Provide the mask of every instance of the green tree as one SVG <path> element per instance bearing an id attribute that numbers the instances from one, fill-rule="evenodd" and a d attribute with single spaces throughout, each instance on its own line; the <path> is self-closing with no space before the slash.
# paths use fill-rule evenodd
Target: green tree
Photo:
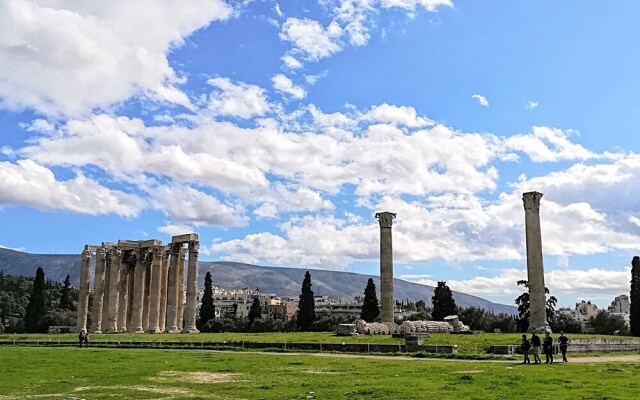
<path id="1" fill-rule="evenodd" d="M 589 321 L 596 334 L 606 334 L 610 335 L 617 331 L 624 335 L 628 334 L 629 332 L 626 322 L 622 316 L 612 314 L 604 310 L 600 310 L 597 315 L 590 317 Z"/>
<path id="2" fill-rule="evenodd" d="M 27 333 L 31 333 L 46 332 L 47 328 L 44 324 L 44 318 L 47 311 L 45 293 L 45 275 L 42 267 L 38 267 L 36 273 L 33 285 L 33 290 L 28 304 L 26 309 L 25 320 L 25 328 Z"/>
<path id="3" fill-rule="evenodd" d="M 517 323 L 518 331 L 524 333 L 528 331 L 530 320 L 530 306 L 529 291 L 527 290 L 516 298 L 515 302 L 518 307 L 518 316 Z M 546 314 L 547 322 L 551 325 L 553 322 L 555 315 L 555 307 L 557 303 L 555 296 L 549 296 L 546 300 Z M 523 286 L 527 289 L 529 288 L 528 281 L 526 280 L 519 280 L 516 284 Z M 550 294 L 549 289 L 545 287 L 545 294 Z"/>
<path id="4" fill-rule="evenodd" d="M 634 256 L 632 260 L 631 278 L 630 299 L 630 328 L 632 336 L 640 336 L 640 257 Z"/>
<path id="5" fill-rule="evenodd" d="M 212 280 L 211 273 L 207 271 L 204 282 L 204 290 L 200 309 L 198 322 L 197 325 L 198 329 L 202 331 L 202 329 L 208 321 L 215 318 L 215 308 L 213 300 Z"/>
<path id="6" fill-rule="evenodd" d="M 431 314 L 434 321 L 442 321 L 447 316 L 457 314 L 457 307 L 450 288 L 447 286 L 445 281 L 439 281 L 434 291 L 434 294 L 432 298 L 432 302 L 433 308 Z"/>
<path id="7" fill-rule="evenodd" d="M 255 297 L 250 308 L 249 314 L 248 316 L 249 324 L 250 328 L 256 318 L 257 319 L 261 319 L 262 317 L 262 309 L 259 298 Z"/>
<path id="8" fill-rule="evenodd" d="M 578 333 L 582 333 L 581 323 L 570 315 L 562 313 L 557 313 L 553 321 L 554 322 L 549 325 L 553 332 Z"/>
<path id="9" fill-rule="evenodd" d="M 379 304 L 376 292 L 376 287 L 372 278 L 369 278 L 366 286 L 364 292 L 364 300 L 362 305 L 360 317 L 367 322 L 373 322 L 380 314 Z"/>
<path id="10" fill-rule="evenodd" d="M 64 285 L 61 290 L 59 304 L 59 308 L 62 309 L 73 310 L 74 308 L 72 295 L 72 291 L 70 279 L 70 275 L 68 273 L 64 281 Z"/>
<path id="11" fill-rule="evenodd" d="M 311 288 L 311 275 L 307 270 L 303 281 L 301 291 L 299 298 L 298 308 L 296 322 L 299 329 L 303 331 L 308 331 L 315 319 L 316 319 L 315 310 L 314 294 Z"/>

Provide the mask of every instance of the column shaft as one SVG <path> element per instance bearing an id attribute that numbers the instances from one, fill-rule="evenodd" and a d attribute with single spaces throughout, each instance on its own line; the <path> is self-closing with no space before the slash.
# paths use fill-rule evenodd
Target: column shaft
<path id="1" fill-rule="evenodd" d="M 112 252 L 110 270 L 108 299 L 108 311 L 106 332 L 111 333 L 118 333 L 118 319 L 119 299 L 120 281 L 121 259 L 121 250 L 115 247 Z"/>
<path id="2" fill-rule="evenodd" d="M 108 248 L 105 252 L 105 276 L 103 288 L 103 298 L 102 311 L 101 328 L 104 333 L 107 329 L 108 317 L 109 302 L 110 284 L 110 277 L 112 257 L 112 250 Z"/>
<path id="3" fill-rule="evenodd" d="M 164 248 L 161 267 L 160 299 L 159 322 L 159 328 L 160 332 L 164 332 L 166 328 L 166 320 L 167 300 L 168 270 L 170 250 Z"/>
<path id="4" fill-rule="evenodd" d="M 103 248 L 98 248 L 96 251 L 96 262 L 95 269 L 93 301 L 92 320 L 91 333 L 101 333 L 101 329 L 103 305 L 104 289 L 106 255 Z"/>
<path id="5" fill-rule="evenodd" d="M 87 332 L 88 297 L 89 296 L 90 278 L 90 272 L 91 252 L 85 249 L 82 253 L 81 258 L 81 266 L 79 288 L 79 295 L 77 313 L 77 330 L 80 332 Z"/>
<path id="6" fill-rule="evenodd" d="M 135 282 L 134 285 L 134 292 L 132 308 L 132 318 L 131 325 L 129 328 L 129 332 L 142 333 L 144 332 L 143 325 L 143 310 L 144 300 L 143 298 L 144 292 L 145 274 L 146 276 L 145 266 L 144 253 L 138 252 L 136 260 L 137 260 L 134 275 Z"/>
<path id="7" fill-rule="evenodd" d="M 396 215 L 395 213 L 386 212 L 382 212 L 375 215 L 378 218 L 380 227 L 380 271 L 381 281 L 380 285 L 381 295 L 381 322 L 394 322 L 394 297 L 393 274 L 393 257 L 392 234 L 392 222 Z"/>
<path id="8" fill-rule="evenodd" d="M 143 328 L 146 332 L 148 330 L 149 322 L 149 314 L 150 296 L 151 274 L 151 270 L 153 259 L 153 253 L 149 249 L 145 257 L 145 275 L 144 284 L 143 307 Z"/>
<path id="9" fill-rule="evenodd" d="M 127 317 L 129 298 L 129 293 L 128 291 L 129 287 L 128 283 L 129 275 L 129 266 L 127 262 L 129 260 L 124 260 L 121 258 L 120 268 L 119 291 L 119 298 L 118 321 L 118 332 L 127 332 Z"/>
<path id="10" fill-rule="evenodd" d="M 160 333 L 159 325 L 160 303 L 160 298 L 162 274 L 162 261 L 163 250 L 160 246 L 156 246 L 153 250 L 153 261 L 151 265 L 151 281 L 149 299 L 149 322 L 147 331 L 150 333 Z"/>
<path id="11" fill-rule="evenodd" d="M 185 252 L 184 248 L 181 248 L 178 257 L 178 265 L 179 269 L 178 278 L 178 285 L 177 283 L 178 290 L 177 297 L 178 295 L 177 310 L 177 325 L 178 331 L 181 331 L 184 325 L 184 316 L 185 294 L 184 286 L 185 280 Z"/>
<path id="12" fill-rule="evenodd" d="M 542 245 L 539 212 L 540 200 L 543 194 L 536 192 L 523 193 L 523 199 L 525 211 L 525 226 L 526 240 L 527 262 L 527 270 L 529 289 L 530 311 L 530 318 L 529 331 L 544 331 L 550 329 L 546 317 L 546 299 L 544 277 Z"/>
<path id="13" fill-rule="evenodd" d="M 133 256 L 130 259 L 128 274 L 128 280 L 127 284 L 128 288 L 128 294 L 127 317 L 127 331 L 130 332 L 134 331 L 133 326 L 133 308 L 135 293 L 135 274 L 137 262 L 137 257 Z"/>
<path id="14" fill-rule="evenodd" d="M 191 241 L 189 244 L 189 253 L 187 279 L 187 284 L 186 303 L 184 315 L 185 323 L 183 333 L 198 333 L 196 326 L 197 296 L 198 259 L 199 249 L 199 241 Z"/>
<path id="15" fill-rule="evenodd" d="M 167 293 L 166 327 L 165 332 L 172 333 L 178 332 L 177 321 L 178 287 L 179 279 L 179 265 L 178 261 L 179 257 L 179 244 L 171 244 L 171 255 L 168 274 Z"/>

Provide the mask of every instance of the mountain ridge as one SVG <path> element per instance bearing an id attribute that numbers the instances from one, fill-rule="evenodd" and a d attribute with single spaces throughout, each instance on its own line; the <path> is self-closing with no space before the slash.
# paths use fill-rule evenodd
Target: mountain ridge
<path id="1" fill-rule="evenodd" d="M 315 295 L 325 295 L 331 297 L 352 299 L 356 296 L 362 296 L 368 279 L 373 278 L 379 293 L 380 283 L 378 276 L 339 271 L 263 266 L 227 261 L 199 261 L 198 283 L 203 282 L 207 271 L 211 272 L 214 285 L 223 288 L 257 288 L 264 293 L 273 293 L 280 296 L 298 297 L 305 271 L 309 270 L 312 277 L 312 285 Z M 77 286 L 79 282 L 80 264 L 80 255 L 52 254 L 31 254 L 9 249 L 0 248 L 0 269 L 6 274 L 28 276 L 33 276 L 37 267 L 43 266 L 47 279 L 61 281 L 69 274 L 73 284 Z M 409 300 L 414 302 L 420 300 L 430 303 L 434 287 L 394 278 L 394 297 L 399 300 Z M 464 307 L 477 307 L 496 313 L 517 314 L 517 307 L 492 302 L 476 296 L 454 291 L 453 296 L 458 305 Z"/>

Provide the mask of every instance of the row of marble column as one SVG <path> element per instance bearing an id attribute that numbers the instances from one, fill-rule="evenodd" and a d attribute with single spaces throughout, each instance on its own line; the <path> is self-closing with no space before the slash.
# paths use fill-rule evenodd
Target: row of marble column
<path id="1" fill-rule="evenodd" d="M 189 241 L 186 249 L 181 242 L 165 246 L 159 245 L 131 250 L 117 245 L 108 245 L 95 248 L 95 263 L 93 301 L 91 327 L 87 330 L 88 307 L 92 251 L 86 248 L 82 254 L 77 326 L 78 331 L 116 333 L 120 332 L 151 333 L 169 332 L 198 333 L 196 328 L 198 257 L 199 245 L 197 241 Z M 185 259 L 187 250 L 189 256 L 187 265 L 186 294 L 185 299 Z"/>

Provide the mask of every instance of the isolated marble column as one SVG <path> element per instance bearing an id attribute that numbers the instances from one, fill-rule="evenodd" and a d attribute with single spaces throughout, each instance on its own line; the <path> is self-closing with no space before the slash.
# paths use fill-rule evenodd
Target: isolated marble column
<path id="1" fill-rule="evenodd" d="M 546 316 L 546 302 L 543 261 L 542 245 L 539 212 L 540 204 L 540 200 L 544 194 L 535 191 L 522 194 L 525 212 L 526 249 L 527 253 L 527 270 L 529 289 L 530 311 L 530 317 L 529 332 L 538 332 L 545 331 L 550 329 Z"/>
<path id="2" fill-rule="evenodd" d="M 153 259 L 153 254 L 152 249 L 147 249 L 145 256 L 145 273 L 143 303 L 143 327 L 144 331 L 148 331 L 149 321 L 149 314 L 150 296 L 151 274 L 151 270 Z"/>
<path id="3" fill-rule="evenodd" d="M 145 268 L 145 260 L 144 253 L 138 251 L 136 259 L 137 261 L 134 274 L 134 294 L 132 308 L 132 318 L 131 325 L 129 328 L 129 332 L 140 333 L 144 333 L 143 324 L 144 287 L 146 271 Z"/>
<path id="4" fill-rule="evenodd" d="M 179 265 L 178 261 L 180 249 L 180 244 L 175 243 L 171 245 L 171 255 L 168 274 L 167 293 L 166 327 L 164 332 L 171 333 L 178 332 L 177 321 L 178 288 L 177 286 L 179 282 Z"/>
<path id="5" fill-rule="evenodd" d="M 103 305 L 105 273 L 106 255 L 103 248 L 98 248 L 96 251 L 94 286 L 93 302 L 92 323 L 90 331 L 93 333 L 101 333 L 101 329 Z"/>
<path id="6" fill-rule="evenodd" d="M 119 299 L 120 279 L 121 259 L 122 251 L 118 248 L 113 248 L 111 255 L 108 300 L 108 310 L 106 332 L 109 333 L 118 333 L 118 319 Z"/>
<path id="7" fill-rule="evenodd" d="M 393 275 L 393 261 L 392 238 L 392 222 L 396 215 L 395 213 L 387 212 L 381 212 L 375 214 L 380 226 L 380 260 L 381 312 L 381 322 L 394 322 L 394 298 Z"/>
<path id="8" fill-rule="evenodd" d="M 159 246 L 153 247 L 153 260 L 151 266 L 151 280 L 149 298 L 149 322 L 147 330 L 148 333 L 160 333 L 159 325 L 160 303 L 160 299 L 162 267 L 162 261 L 163 249 Z"/>
<path id="9" fill-rule="evenodd" d="M 166 328 L 166 320 L 167 298 L 168 270 L 170 250 L 166 247 L 163 250 L 161 269 L 160 297 L 159 324 L 159 328 L 160 332 L 164 332 Z"/>
<path id="10" fill-rule="evenodd" d="M 177 307 L 177 322 L 178 332 L 182 330 L 183 326 L 184 318 L 185 294 L 184 286 L 185 280 L 185 249 L 181 247 L 178 257 L 178 265 L 179 269 L 178 276 L 178 281 L 177 285 L 178 289 L 177 298 L 178 298 Z"/>
<path id="11" fill-rule="evenodd" d="M 184 313 L 185 325 L 182 333 L 198 333 L 196 325 L 197 297 L 198 258 L 199 252 L 199 241 L 191 241 L 189 244 L 189 255 L 188 262 L 187 283 L 186 304 Z"/>
<path id="12" fill-rule="evenodd" d="M 81 266 L 79 288 L 79 293 L 77 313 L 77 328 L 78 332 L 87 332 L 88 297 L 89 296 L 90 276 L 90 271 L 91 253 L 87 248 L 82 252 L 81 259 Z"/>
<path id="13" fill-rule="evenodd" d="M 127 332 L 127 316 L 129 297 L 128 289 L 129 269 L 128 260 L 123 259 L 124 255 L 121 251 L 120 273 L 119 286 L 119 295 L 118 322 L 118 332 Z"/>

